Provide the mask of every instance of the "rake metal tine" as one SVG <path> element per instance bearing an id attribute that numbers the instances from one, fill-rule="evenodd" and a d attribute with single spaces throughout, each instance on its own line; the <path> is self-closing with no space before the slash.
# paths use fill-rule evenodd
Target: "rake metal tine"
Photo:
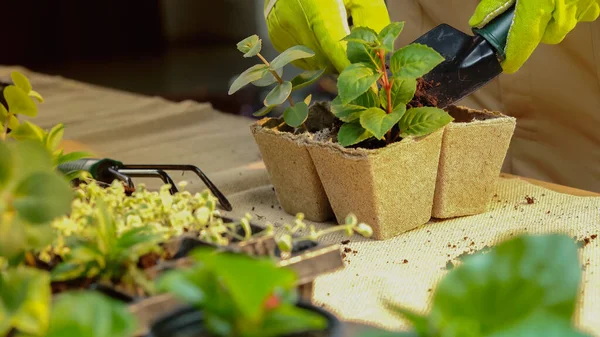
<path id="1" fill-rule="evenodd" d="M 157 165 L 135 164 L 133 165 L 124 165 L 120 170 L 122 173 L 123 169 L 145 170 L 144 169 L 164 170 L 168 170 L 189 171 L 194 172 L 198 176 L 217 198 L 222 206 L 226 211 L 232 211 L 232 206 L 228 200 L 224 195 L 210 180 L 198 167 L 191 165 L 169 165 L 161 164 Z"/>
<path id="2" fill-rule="evenodd" d="M 130 177 L 159 177 L 165 184 L 169 184 L 171 186 L 170 191 L 171 194 L 174 194 L 178 192 L 178 190 L 174 182 L 170 176 L 164 171 L 159 169 L 119 169 L 119 172 Z"/>
<path id="3" fill-rule="evenodd" d="M 127 183 L 128 187 L 133 189 L 134 187 L 134 185 L 132 179 L 128 176 L 118 171 L 117 169 L 113 168 L 108 168 L 108 171 L 120 180 L 126 183 Z"/>

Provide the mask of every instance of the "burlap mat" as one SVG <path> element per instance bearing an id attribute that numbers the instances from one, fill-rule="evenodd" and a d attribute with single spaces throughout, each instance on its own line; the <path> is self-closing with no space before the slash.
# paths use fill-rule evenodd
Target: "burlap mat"
<path id="1" fill-rule="evenodd" d="M 175 104 L 159 98 L 149 98 L 82 84 L 61 78 L 32 73 L 22 70 L 30 76 L 34 86 L 47 100 L 40 108 L 39 124 L 47 128 L 58 122 L 67 124 L 66 138 L 79 142 L 105 155 L 130 163 L 189 163 L 201 167 L 229 198 L 235 208 L 231 215 L 238 216 L 250 211 L 258 224 L 269 222 L 281 224 L 294 218 L 281 211 L 261 160 L 259 151 L 249 131 L 250 119 L 217 113 L 209 105 L 190 102 Z M 484 214 L 434 223 L 384 242 L 355 238 L 347 245 L 346 266 L 343 270 L 320 277 L 316 282 L 314 301 L 348 320 L 372 324 L 391 329 L 404 329 L 406 324 L 384 310 L 380 299 L 386 298 L 417 310 L 427 310 L 432 289 L 446 272 L 446 265 L 462 254 L 493 245 L 499 238 L 513 236 L 523 232 L 532 233 L 562 232 L 582 240 L 600 232 L 600 198 L 577 197 L 556 193 L 519 180 L 500 179 L 492 211 Z M 581 262 L 584 266 L 583 285 L 576 322 L 578 326 L 600 337 L 600 239 L 595 239 L 581 249 Z M 338 243 L 345 239 L 341 235 L 323 238 L 324 242 Z M 0 78 L 6 78 L 12 68 L 0 67 Z M 191 185 L 192 190 L 202 190 L 203 186 L 196 178 Z M 526 196 L 535 198 L 532 204 L 527 203 Z M 187 175 L 175 179 L 194 179 Z"/>

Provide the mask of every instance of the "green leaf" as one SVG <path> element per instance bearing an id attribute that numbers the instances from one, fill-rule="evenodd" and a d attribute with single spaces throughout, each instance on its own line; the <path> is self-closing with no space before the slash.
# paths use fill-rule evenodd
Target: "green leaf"
<path id="1" fill-rule="evenodd" d="M 542 311 L 555 316 L 557 320 L 571 320 L 575 312 L 581 279 L 581 272 L 577 245 L 569 236 L 557 235 L 545 235 L 541 236 L 523 236 L 502 243 L 485 254 L 481 253 L 467 257 L 463 264 L 449 272 L 439 285 L 434 296 L 430 319 L 438 331 L 452 331 L 457 336 L 487 336 L 510 327 L 522 324 L 537 312 Z M 527 334 L 515 334 L 519 336 L 527 336 Z"/>
<path id="2" fill-rule="evenodd" d="M 25 140 L 11 143 L 11 151 L 13 154 L 13 163 L 15 183 L 20 182 L 34 173 L 39 172 L 54 172 L 53 160 L 50 152 L 45 148 L 41 142 L 32 140 Z"/>
<path id="3" fill-rule="evenodd" d="M 419 336 L 425 336 L 436 335 L 430 331 L 428 318 L 412 311 L 397 305 L 387 302 L 385 306 L 395 314 L 403 318 L 409 322 L 414 330 L 418 333 Z"/>
<path id="4" fill-rule="evenodd" d="M 6 120 L 8 116 L 8 112 L 4 106 L 4 105 L 0 104 L 0 121 L 3 125 L 3 126 L 0 130 L 0 134 L 4 132 L 4 127 Z M 9 127 L 12 131 L 13 130 L 19 126 L 20 124 L 19 120 L 17 119 L 15 115 L 11 114 L 10 117 Z"/>
<path id="5" fill-rule="evenodd" d="M 454 120 L 448 113 L 441 109 L 428 107 L 424 107 L 420 108 L 412 108 L 407 111 L 399 122 L 399 126 L 401 133 L 401 137 L 413 136 L 418 137 L 427 135 L 434 132 L 450 123 Z"/>
<path id="6" fill-rule="evenodd" d="M 355 121 L 355 122 L 343 124 L 338 133 L 338 143 L 344 147 L 347 147 L 361 142 L 373 136 L 370 132 L 366 130 L 361 126 L 359 121 Z"/>
<path id="7" fill-rule="evenodd" d="M 408 78 L 398 77 L 393 79 L 391 94 L 392 102 L 392 110 L 401 105 L 406 106 L 412 99 L 416 91 L 416 87 L 417 83 L 414 78 Z M 387 109 L 388 103 L 387 91 L 382 89 L 380 92 L 380 98 L 382 106 Z"/>
<path id="8" fill-rule="evenodd" d="M 328 323 L 323 315 L 301 308 L 289 304 L 285 304 L 277 308 L 277 310 L 268 312 L 264 320 L 260 330 L 262 336 L 287 336 L 304 332 L 310 332 L 321 331 L 326 328 Z"/>
<path id="9" fill-rule="evenodd" d="M 230 95 L 236 92 L 246 85 L 254 81 L 256 81 L 262 78 L 269 73 L 269 67 L 263 64 L 258 64 L 253 66 L 245 71 L 238 77 L 236 79 L 232 84 L 228 93 Z"/>
<path id="10" fill-rule="evenodd" d="M 46 224 L 33 226 L 26 225 L 24 230 L 26 243 L 25 247 L 29 250 L 39 250 L 49 246 L 51 244 L 55 237 L 56 232 L 50 223 Z"/>
<path id="11" fill-rule="evenodd" d="M 38 126 L 28 121 L 25 121 L 16 128 L 11 131 L 10 136 L 15 139 L 20 141 L 28 139 L 30 140 L 43 141 L 46 136 L 46 132 Z"/>
<path id="12" fill-rule="evenodd" d="M 44 336 L 49 324 L 51 297 L 49 273 L 31 268 L 20 267 L 15 269 L 11 269 L 0 273 L 0 335 L 4 336 L 12 328 L 16 328 L 21 332 L 27 334 L 40 336 Z"/>
<path id="13" fill-rule="evenodd" d="M 163 292 L 169 292 L 182 299 L 185 299 L 187 303 L 197 306 L 201 306 L 204 302 L 206 296 L 201 286 L 198 286 L 196 282 L 193 282 L 193 278 L 202 279 L 203 275 L 199 277 L 197 270 L 182 270 L 180 271 L 167 272 L 160 277 L 157 283 L 157 288 Z"/>
<path id="14" fill-rule="evenodd" d="M 424 45 L 413 43 L 396 51 L 392 56 L 390 62 L 390 69 L 395 77 L 401 77 L 418 78 L 428 73 L 445 60 L 436 50 Z"/>
<path id="15" fill-rule="evenodd" d="M 11 86 L 6 87 L 3 92 L 5 98 L 8 104 L 8 108 L 10 112 L 14 115 L 23 115 L 33 117 L 37 116 L 38 110 L 37 106 L 34 102 L 28 95 L 28 94 L 20 88 L 16 86 Z"/>
<path id="16" fill-rule="evenodd" d="M 347 123 L 352 122 L 360 118 L 360 113 L 367 109 L 363 106 L 352 104 L 342 104 L 339 95 L 331 103 L 331 111 L 336 117 L 342 121 Z"/>
<path id="17" fill-rule="evenodd" d="M 27 241 L 26 226 L 18 216 L 16 216 L 6 221 L 0 221 L 0 240 L 0 256 L 13 263 L 20 264 L 23 256 L 24 252 L 28 250 Z"/>
<path id="18" fill-rule="evenodd" d="M 270 113 L 276 106 L 277 105 L 274 105 L 270 106 L 266 106 L 257 111 L 252 114 L 257 117 L 261 117 L 266 115 Z"/>
<path id="19" fill-rule="evenodd" d="M 388 114 L 383 110 L 379 108 L 370 108 L 361 113 L 360 118 L 360 122 L 361 126 L 372 134 L 378 139 L 382 139 L 388 131 L 390 131 L 393 127 L 401 118 L 405 111 L 403 107 L 399 107 L 398 109 L 389 114 Z"/>
<path id="20" fill-rule="evenodd" d="M 305 102 L 299 102 L 292 107 L 288 107 L 284 112 L 284 119 L 286 123 L 290 126 L 294 127 L 298 127 L 302 125 L 306 120 L 308 116 L 309 111 L 308 106 Z"/>
<path id="21" fill-rule="evenodd" d="M 290 95 L 292 91 L 292 83 L 288 81 L 285 82 L 274 87 L 272 90 L 266 97 L 264 101 L 265 106 L 269 106 L 274 105 L 274 106 L 279 105 L 283 103 L 287 100 Z"/>
<path id="22" fill-rule="evenodd" d="M 277 78 L 269 71 L 264 77 L 258 80 L 252 82 L 252 84 L 258 87 L 266 87 L 278 82 Z M 276 72 L 280 78 L 283 77 L 283 72 L 284 74 L 283 68 L 279 68 Z"/>
<path id="23" fill-rule="evenodd" d="M 342 104 L 348 104 L 362 95 L 374 84 L 378 81 L 382 74 L 378 73 L 367 65 L 363 63 L 356 64 L 352 64 L 343 70 L 338 79 L 338 89 Z"/>
<path id="24" fill-rule="evenodd" d="M 130 312 L 125 304 L 105 296 L 99 293 L 87 291 L 89 292 L 78 292 L 62 294 L 57 299 L 53 307 L 50 319 L 50 328 L 45 337 L 76 337 L 80 336 L 93 337 L 129 337 L 133 335 L 137 327 L 136 319 L 134 315 Z"/>
<path id="25" fill-rule="evenodd" d="M 548 337 L 591 337 L 591 335 L 585 334 L 576 330 L 572 325 L 570 320 L 558 317 L 557 316 L 540 311 L 524 318 L 521 322 L 514 326 L 509 326 L 495 333 L 493 333 L 488 337 L 512 337 L 516 336 L 533 337 L 541 336 Z"/>
<path id="26" fill-rule="evenodd" d="M 81 159 L 90 158 L 94 157 L 94 154 L 87 152 L 71 152 L 66 154 L 58 156 L 55 162 L 55 165 L 59 165 L 70 162 L 76 161 Z"/>
<path id="27" fill-rule="evenodd" d="M 8 147 L 6 142 L 0 142 L 0 191 L 9 184 L 12 176 L 13 171 L 12 154 L 9 147 Z"/>
<path id="28" fill-rule="evenodd" d="M 25 75 L 17 71 L 12 71 L 11 73 L 11 77 L 12 81 L 14 84 L 16 86 L 26 93 L 29 93 L 32 89 L 30 82 Z"/>
<path id="29" fill-rule="evenodd" d="M 299 59 L 311 58 L 316 54 L 310 49 L 304 46 L 300 46 L 295 46 L 290 48 L 286 50 L 274 59 L 270 64 L 270 69 L 273 70 L 277 69 L 282 68 L 288 64 Z"/>
<path id="30" fill-rule="evenodd" d="M 44 99 L 41 95 L 41 94 L 36 91 L 32 90 L 31 90 L 28 95 L 31 97 L 35 98 L 40 103 L 44 103 Z"/>
<path id="31" fill-rule="evenodd" d="M 380 107 L 381 103 L 377 93 L 373 90 L 373 86 L 369 90 L 350 103 L 352 104 L 360 106 L 367 108 L 376 107 Z"/>
<path id="32" fill-rule="evenodd" d="M 64 125 L 61 123 L 54 126 L 47 135 L 46 138 L 46 147 L 52 151 L 56 149 L 59 145 L 64 135 Z"/>
<path id="33" fill-rule="evenodd" d="M 37 172 L 28 177 L 17 186 L 14 195 L 13 204 L 20 217 L 29 222 L 35 224 L 41 224 L 50 221 L 59 216 L 66 214 L 70 209 L 72 197 L 72 192 L 67 182 L 54 172 Z"/>
<path id="34" fill-rule="evenodd" d="M 394 52 L 394 44 L 397 39 L 401 33 L 404 27 L 404 22 L 394 22 L 383 28 L 378 37 L 381 42 L 384 49 L 388 52 Z"/>
<path id="35" fill-rule="evenodd" d="M 374 30 L 364 27 L 355 27 L 346 39 L 349 40 L 347 48 L 347 56 L 350 62 L 354 64 L 359 63 L 365 63 L 372 67 L 381 68 L 381 61 L 377 55 L 377 51 L 367 47 L 367 44 L 378 44 L 378 35 Z M 361 41 L 363 42 L 356 42 Z"/>
<path id="36" fill-rule="evenodd" d="M 306 87 L 312 84 L 318 80 L 326 71 L 326 69 L 321 69 L 323 70 L 306 71 L 297 76 L 291 81 L 293 86 L 293 91 Z"/>
<path id="37" fill-rule="evenodd" d="M 253 35 L 241 41 L 237 45 L 237 47 L 240 52 L 244 53 L 243 57 L 247 58 L 255 56 L 261 51 L 262 45 L 262 41 L 257 35 Z"/>

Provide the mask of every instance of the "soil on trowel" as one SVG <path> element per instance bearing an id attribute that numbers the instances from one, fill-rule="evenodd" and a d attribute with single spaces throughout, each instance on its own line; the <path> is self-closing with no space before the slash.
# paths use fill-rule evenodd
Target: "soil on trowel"
<path id="1" fill-rule="evenodd" d="M 407 104 L 407 109 L 421 107 L 436 107 L 438 104 L 438 99 L 432 95 L 428 94 L 428 90 L 441 84 L 433 81 L 426 81 L 422 78 L 417 79 L 417 88 L 414 96 L 412 100 Z"/>

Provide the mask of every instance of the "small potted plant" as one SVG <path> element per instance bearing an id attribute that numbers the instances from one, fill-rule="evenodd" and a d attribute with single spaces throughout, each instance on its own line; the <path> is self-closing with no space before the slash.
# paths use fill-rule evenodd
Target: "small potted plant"
<path id="1" fill-rule="evenodd" d="M 303 101 L 295 102 L 291 96 L 292 92 L 314 83 L 324 74 L 326 70 L 307 71 L 288 81 L 283 79 L 283 70 L 288 64 L 315 56 L 314 52 L 303 46 L 295 46 L 285 51 L 269 63 L 260 53 L 263 41 L 257 36 L 253 35 L 238 43 L 237 48 L 247 57 L 258 57 L 262 62 L 245 71 L 232 83 L 229 93 L 231 95 L 250 83 L 260 87 L 275 85 L 264 101 L 264 107 L 254 114 L 259 117 L 264 116 L 278 106 L 288 101 L 289 105 L 280 119 L 264 118 L 250 127 L 261 152 L 262 158 L 268 171 L 278 199 L 284 211 L 290 214 L 303 213 L 308 220 L 322 222 L 333 218 L 333 212 L 305 144 L 305 134 L 310 128 L 307 122 L 311 100 L 310 96 Z"/>
<path id="2" fill-rule="evenodd" d="M 455 119 L 444 131 L 433 210 L 432 215 L 436 218 L 448 218 L 485 213 L 489 208 L 499 176 L 516 124 L 516 119 L 497 112 L 475 110 L 464 107 L 451 106 L 446 110 Z"/>
<path id="3" fill-rule="evenodd" d="M 319 336 L 340 336 L 340 322 L 331 314 L 324 310 L 309 304 L 299 303 L 295 292 L 296 275 L 289 269 L 279 268 L 269 259 L 259 259 L 240 254 L 228 253 L 217 253 L 213 251 L 197 250 L 193 254 L 196 263 L 191 269 L 174 271 L 164 274 L 158 282 L 159 289 L 173 294 L 187 305 L 164 316 L 153 324 L 150 335 L 154 337 L 186 336 L 227 337 L 265 337 L 312 336 L 315 332 Z"/>
<path id="4" fill-rule="evenodd" d="M 387 239 L 422 225 L 429 221 L 431 215 L 444 127 L 454 119 L 448 113 L 438 108 L 417 106 L 414 102 L 418 80 L 444 60 L 440 54 L 425 45 L 410 44 L 394 52 L 394 42 L 403 29 L 403 22 L 394 22 L 378 33 L 366 27 L 355 27 L 345 39 L 348 43 L 347 55 L 351 63 L 340 75 L 337 83 L 339 95 L 331 104 L 332 113 L 342 122 L 341 127 L 330 134 L 327 139 L 310 143 L 308 148 L 338 221 L 351 209 L 358 219 L 371 225 L 377 239 Z"/>

